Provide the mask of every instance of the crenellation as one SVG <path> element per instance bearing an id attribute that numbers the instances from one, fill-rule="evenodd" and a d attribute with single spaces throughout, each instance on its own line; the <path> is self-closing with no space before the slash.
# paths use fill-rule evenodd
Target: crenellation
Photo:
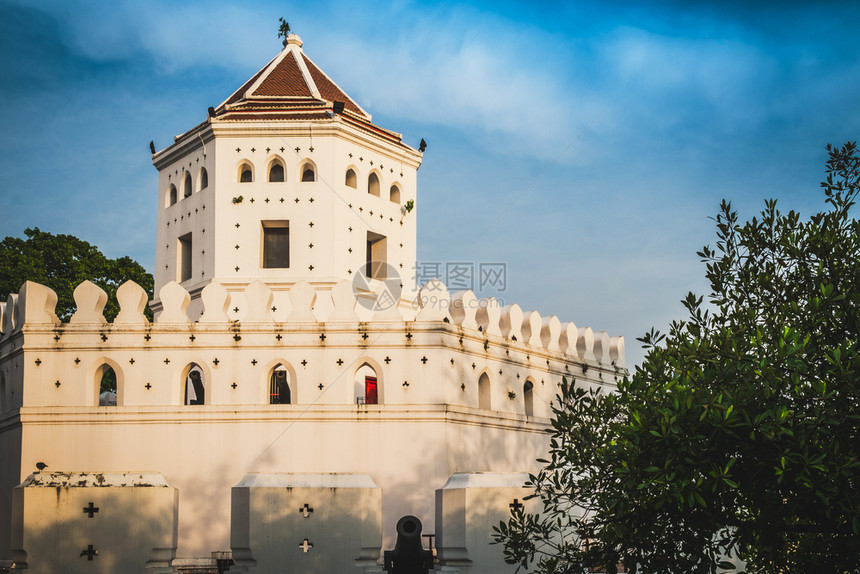
<path id="1" fill-rule="evenodd" d="M 381 292 L 377 294 L 377 300 L 376 309 L 373 315 L 373 321 L 380 322 L 402 322 L 405 318 L 399 306 L 388 301 L 384 298 Z"/>
<path id="2" fill-rule="evenodd" d="M 248 309 L 243 319 L 243 323 L 269 323 L 274 322 L 271 312 L 273 298 L 273 292 L 268 286 L 259 280 L 255 280 L 244 289 Z"/>
<path id="3" fill-rule="evenodd" d="M 541 345 L 549 351 L 560 351 L 560 339 L 562 326 L 561 323 L 555 315 L 547 317 L 543 317 L 542 321 L 540 337 L 541 337 Z"/>
<path id="4" fill-rule="evenodd" d="M 561 324 L 561 333 L 559 339 L 559 351 L 571 357 L 580 357 L 577 347 L 578 343 L 579 332 L 578 328 L 574 322 L 565 322 Z"/>
<path id="5" fill-rule="evenodd" d="M 542 322 L 542 318 L 537 311 L 528 311 L 523 314 L 523 321 L 521 331 L 523 338 L 522 340 L 524 344 L 540 348 L 543 344 L 541 338 Z"/>
<path id="6" fill-rule="evenodd" d="M 442 321 L 446 319 L 450 320 L 449 310 L 450 306 L 450 296 L 447 287 L 438 279 L 433 279 L 424 284 L 419 291 L 417 300 L 420 308 L 416 316 L 415 321 Z"/>
<path id="7" fill-rule="evenodd" d="M 500 317 L 499 326 L 502 336 L 506 339 L 523 342 L 524 340 L 522 330 L 524 315 L 519 305 L 513 303 L 502 308 Z"/>
<path id="8" fill-rule="evenodd" d="M 477 315 L 479 303 L 473 291 L 469 290 L 455 292 L 451 297 L 450 312 L 453 323 L 461 326 L 465 329 L 477 329 L 478 325 L 477 320 Z"/>
<path id="9" fill-rule="evenodd" d="M 5 310 L 3 317 L 3 331 L 4 335 L 9 336 L 16 330 L 20 328 L 19 319 L 18 294 L 9 293 L 6 299 Z"/>
<path id="10" fill-rule="evenodd" d="M 330 296 L 332 300 L 333 309 L 327 319 L 328 322 L 357 322 L 359 317 L 355 310 L 357 302 L 356 296 L 354 295 L 352 283 L 343 279 L 335 285 L 330 292 Z"/>
<path id="11" fill-rule="evenodd" d="M 594 353 L 594 333 L 591 327 L 578 328 L 578 334 L 576 346 L 578 355 L 587 361 L 597 361 L 596 357 Z"/>
<path id="12" fill-rule="evenodd" d="M 21 324 L 48 324 L 55 325 L 61 323 L 55 312 L 58 299 L 57 294 L 50 288 L 31 281 L 26 281 L 20 288 L 16 307 Z"/>
<path id="13" fill-rule="evenodd" d="M 116 325 L 125 324 L 136 325 L 145 324 L 149 322 L 144 313 L 148 300 L 146 291 L 135 282 L 128 280 L 118 287 L 116 293 L 116 297 L 120 310 L 113 322 Z"/>
<path id="14" fill-rule="evenodd" d="M 594 343 L 593 350 L 596 360 L 602 364 L 607 365 L 611 363 L 610 352 L 610 339 L 608 335 L 605 331 L 601 331 L 594 333 Z"/>
<path id="15" fill-rule="evenodd" d="M 313 312 L 313 306 L 317 296 L 316 291 L 312 285 L 306 281 L 297 281 L 289 291 L 289 298 L 293 309 L 287 319 L 288 322 L 305 323 L 316 323 L 317 319 Z"/>
<path id="16" fill-rule="evenodd" d="M 615 336 L 610 338 L 610 356 L 612 364 L 621 369 L 626 369 L 626 356 L 625 341 L 623 336 Z"/>
<path id="17" fill-rule="evenodd" d="M 492 297 L 479 300 L 478 309 L 476 315 L 476 321 L 480 330 L 487 335 L 503 336 L 500 325 L 501 319 L 501 308 L 498 302 L 495 298 Z"/>
<path id="18" fill-rule="evenodd" d="M 212 282 L 202 289 L 201 297 L 204 307 L 204 311 L 198 320 L 201 323 L 225 323 L 229 321 L 228 311 L 230 306 L 231 300 L 229 292 L 219 282 Z"/>
<path id="19" fill-rule="evenodd" d="M 187 290 L 175 281 L 170 281 L 161 288 L 159 292 L 159 298 L 161 302 L 162 308 L 157 320 L 158 323 L 189 323 L 188 310 L 191 301 L 191 297 Z"/>
<path id="20" fill-rule="evenodd" d="M 108 297 L 105 291 L 90 281 L 86 280 L 76 287 L 73 293 L 73 297 L 76 304 L 76 310 L 70 319 L 70 323 L 75 324 L 104 324 L 108 322 L 102 314 L 107 303 Z"/>

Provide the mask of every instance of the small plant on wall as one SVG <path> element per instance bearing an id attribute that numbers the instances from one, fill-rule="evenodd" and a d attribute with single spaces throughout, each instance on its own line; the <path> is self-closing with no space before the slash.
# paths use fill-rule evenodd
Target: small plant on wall
<path id="1" fill-rule="evenodd" d="M 242 195 L 231 198 L 233 204 L 237 204 L 242 203 L 244 198 L 243 197 Z"/>

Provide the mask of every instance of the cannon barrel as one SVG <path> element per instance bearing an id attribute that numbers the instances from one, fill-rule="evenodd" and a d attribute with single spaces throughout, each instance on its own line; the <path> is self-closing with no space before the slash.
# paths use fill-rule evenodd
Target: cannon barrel
<path id="1" fill-rule="evenodd" d="M 422 523 L 416 516 L 407 515 L 400 518 L 396 526 L 397 536 L 394 550 L 384 552 L 384 569 L 391 574 L 426 574 L 433 565 L 432 552 L 424 550 L 421 541 Z"/>
<path id="2" fill-rule="evenodd" d="M 421 542 L 422 523 L 416 516 L 407 515 L 400 518 L 396 526 L 397 536 L 394 552 L 398 554 L 405 552 L 412 553 L 418 550 L 423 550 Z"/>

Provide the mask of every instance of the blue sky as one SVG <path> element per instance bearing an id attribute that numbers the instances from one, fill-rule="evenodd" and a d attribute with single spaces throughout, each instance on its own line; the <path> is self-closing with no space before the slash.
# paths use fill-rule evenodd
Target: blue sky
<path id="1" fill-rule="evenodd" d="M 507 263 L 506 302 L 626 337 L 630 364 L 642 359 L 635 338 L 653 326 L 662 329 L 683 311 L 678 301 L 690 290 L 706 294 L 702 265 L 694 252 L 714 240 L 712 217 L 723 197 L 731 200 L 745 219 L 755 214 L 770 196 L 806 215 L 820 209 L 825 144 L 856 140 L 860 131 L 860 61 L 856 39 L 860 33 L 860 4 L 845 2 L 601 2 L 327 2 L 115 1 L 0 0 L 0 126 L 0 236 L 21 235 L 26 227 L 77 235 L 113 256 L 128 255 L 153 268 L 157 181 L 147 145 L 152 139 L 161 150 L 178 134 L 205 119 L 207 107 L 219 103 L 278 52 L 277 19 L 283 15 L 305 42 L 304 51 L 371 114 L 377 124 L 403 133 L 407 143 L 429 142 L 418 180 L 419 260 Z"/>

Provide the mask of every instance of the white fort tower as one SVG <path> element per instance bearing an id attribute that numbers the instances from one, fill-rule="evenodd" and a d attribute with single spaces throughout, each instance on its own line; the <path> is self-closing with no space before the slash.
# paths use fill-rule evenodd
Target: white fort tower
<path id="1" fill-rule="evenodd" d="M 417 171 L 423 155 L 380 126 L 305 55 L 299 37 L 291 35 L 280 54 L 195 127 L 152 156 L 159 173 L 155 300 L 130 281 L 116 292 L 121 313 L 110 323 L 103 317 L 106 293 L 88 281 L 75 289 L 76 312 L 67 324 L 55 316 L 56 293 L 29 281 L 0 308 L 0 571 L 44 573 L 383 572 L 402 517 L 412 515 L 423 523 L 422 544 L 434 553 L 425 565 L 432 570 L 481 574 L 509 572 L 500 547 L 490 545 L 492 526 L 524 502 L 526 477 L 546 450 L 551 404 L 563 379 L 611 388 L 625 372 L 623 339 L 465 292 L 450 293 L 439 279 L 416 291 L 409 278 L 416 261 Z M 99 393 L 105 374 L 116 376 L 116 393 Z M 401 533 L 416 535 L 411 518 L 401 523 Z M 156 311 L 154 323 L 143 315 L 147 303 Z"/>
<path id="2" fill-rule="evenodd" d="M 286 318 L 287 305 L 279 305 L 289 286 L 304 279 L 320 292 L 329 291 L 341 280 L 351 280 L 372 261 L 370 277 L 385 280 L 387 264 L 401 276 L 408 278 L 416 259 L 416 217 L 410 210 L 415 201 L 417 171 L 422 155 L 402 142 L 400 135 L 371 124 L 371 118 L 303 53 L 299 36 L 290 35 L 281 53 L 211 113 L 207 121 L 177 137 L 175 143 L 152 157 L 159 172 L 160 207 L 158 215 L 155 291 L 171 281 L 179 282 L 192 296 L 191 313 L 201 313 L 200 291 L 213 280 L 239 296 L 250 283 L 260 280 L 274 291 L 276 321 Z M 416 295 L 409 281 L 404 281 L 403 300 L 411 303 Z M 232 319 L 241 319 L 244 305 L 227 310 Z"/>

